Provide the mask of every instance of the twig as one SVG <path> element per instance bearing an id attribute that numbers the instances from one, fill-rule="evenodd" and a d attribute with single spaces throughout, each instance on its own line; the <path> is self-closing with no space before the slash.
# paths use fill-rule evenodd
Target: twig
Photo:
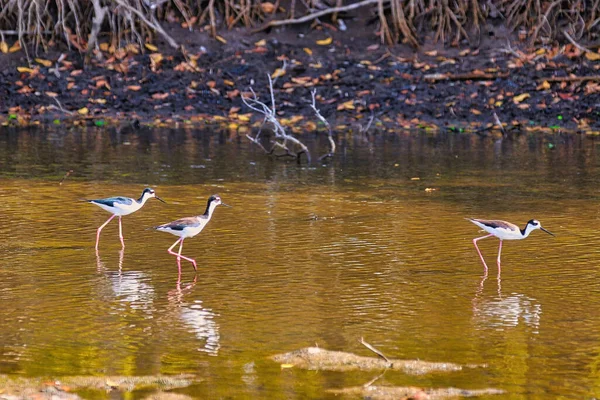
<path id="1" fill-rule="evenodd" d="M 438 81 L 451 80 L 494 80 L 498 78 L 504 78 L 509 76 L 509 72 L 493 74 L 489 73 L 474 73 L 455 74 L 445 73 L 441 73 L 427 74 L 423 76 L 423 79 L 434 82 Z"/>
<path id="2" fill-rule="evenodd" d="M 52 97 L 55 102 L 57 103 L 59 110 L 69 115 L 73 115 L 74 113 L 63 108 L 62 104 L 59 101 L 56 97 Z M 48 107 L 56 107 L 52 105 Z"/>
<path id="3" fill-rule="evenodd" d="M 341 12 L 348 11 L 368 5 L 375 4 L 381 0 L 363 0 L 363 1 L 339 7 L 333 7 L 322 10 L 321 11 L 309 14 L 297 19 L 273 20 L 270 21 L 261 27 L 254 29 L 253 32 L 258 32 L 266 29 L 270 27 L 277 26 L 304 23 L 323 16 L 333 13 L 337 13 Z"/>
<path id="4" fill-rule="evenodd" d="M 167 34 L 161 26 L 157 22 L 156 24 L 150 21 L 138 10 L 125 3 L 121 0 L 113 0 L 118 4 L 124 8 L 135 14 L 148 26 L 155 30 L 164 37 L 171 47 L 175 48 L 179 47 L 176 41 Z"/>
<path id="5" fill-rule="evenodd" d="M 253 138 L 248 134 L 246 134 L 246 137 L 251 141 L 257 145 L 264 150 L 264 152 L 268 154 L 272 153 L 273 150 L 272 149 L 270 153 L 258 140 L 258 133 L 257 136 Z"/>
<path id="6" fill-rule="evenodd" d="M 312 102 L 311 107 L 315 113 L 318 119 L 327 127 L 328 131 L 328 138 L 330 145 L 330 152 L 320 157 L 319 160 L 321 160 L 328 157 L 332 157 L 336 150 L 336 146 L 335 142 L 333 138 L 333 134 L 331 126 L 327 120 L 323 117 L 319 110 L 316 106 L 316 89 L 311 90 Z"/>
<path id="7" fill-rule="evenodd" d="M 496 124 L 500 129 L 504 137 L 507 135 L 507 134 L 504 128 L 502 123 L 499 118 L 495 112 L 493 112 L 493 116 Z"/>
<path id="8" fill-rule="evenodd" d="M 65 180 L 68 176 L 70 176 L 71 173 L 73 173 L 73 170 L 68 170 L 70 171 L 67 171 L 65 175 L 63 177 L 59 183 L 59 186 L 62 185 Z"/>
<path id="9" fill-rule="evenodd" d="M 596 53 L 591 50 L 586 48 L 587 47 L 582 46 L 575 41 L 569 34 L 566 30 L 563 30 L 562 32 L 565 37 L 577 48 L 583 52 L 590 53 Z"/>
<path id="10" fill-rule="evenodd" d="M 365 341 L 364 342 L 364 338 L 361 337 L 360 342 L 362 344 L 370 350 L 382 358 L 389 364 L 391 364 L 391 361 L 380 351 Z"/>
<path id="11" fill-rule="evenodd" d="M 387 372 L 388 368 L 386 368 L 382 373 L 378 375 L 374 378 L 370 380 L 370 381 L 363 385 L 364 388 L 366 388 L 370 386 L 375 382 L 378 380 Z"/>
<path id="12" fill-rule="evenodd" d="M 367 125 L 363 128 L 363 126 L 359 124 L 359 131 L 362 135 L 363 134 L 367 135 L 367 133 L 371 126 L 374 121 L 375 117 L 372 111 L 368 123 L 367 121 Z"/>
<path id="13" fill-rule="evenodd" d="M 550 82 L 570 82 L 593 81 L 600 81 L 600 75 L 592 75 L 590 76 L 578 76 L 556 77 L 551 77 L 539 78 L 538 81 L 541 82 L 545 81 Z"/>

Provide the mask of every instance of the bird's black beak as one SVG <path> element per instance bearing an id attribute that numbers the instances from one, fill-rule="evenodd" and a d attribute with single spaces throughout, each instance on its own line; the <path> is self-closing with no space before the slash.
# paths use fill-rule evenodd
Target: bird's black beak
<path id="1" fill-rule="evenodd" d="M 555 237 L 555 235 L 549 231 L 542 227 L 540 227 L 541 230 L 545 232 L 554 237 Z"/>
<path id="2" fill-rule="evenodd" d="M 167 204 L 166 201 L 165 201 L 159 197 L 155 195 L 155 198 L 160 201 L 166 204 Z"/>
<path id="3" fill-rule="evenodd" d="M 222 206 L 225 206 L 231 208 L 233 207 L 229 205 L 224 203 L 221 203 Z"/>

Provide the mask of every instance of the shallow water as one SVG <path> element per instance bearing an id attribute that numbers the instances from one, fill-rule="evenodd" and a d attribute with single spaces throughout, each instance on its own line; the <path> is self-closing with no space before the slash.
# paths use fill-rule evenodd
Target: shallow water
<path id="1" fill-rule="evenodd" d="M 128 134 L 100 131 L 45 132 L 0 130 L 0 373 L 21 376 L 195 374 L 199 383 L 177 392 L 204 398 L 333 398 L 326 390 L 366 384 L 380 372 L 322 372 L 282 369 L 267 357 L 311 345 L 372 356 L 358 341 L 362 337 L 390 357 L 461 363 L 487 363 L 487 368 L 413 377 L 389 370 L 376 384 L 475 388 L 494 387 L 506 390 L 508 399 L 587 398 L 600 396 L 600 258 L 596 233 L 600 225 L 597 202 L 600 167 L 597 140 L 579 136 L 522 135 L 502 142 L 470 135 L 408 134 L 402 136 L 340 139 L 338 155 L 333 163 L 308 166 L 268 158 L 244 139 L 233 135 L 191 131 L 141 131 Z M 219 207 L 204 233 L 185 241 L 183 253 L 198 260 L 198 274 L 184 261 L 179 285 L 176 260 L 165 251 L 178 238 L 144 228 L 203 212 L 208 195 L 218 193 L 232 208 Z M 522 226 L 533 217 L 558 236 L 553 238 L 538 230 L 525 241 L 504 242 L 500 280 L 495 263 L 498 241 L 490 238 L 478 243 L 491 268 L 487 278 L 471 240 L 482 235 L 465 217 L 506 219 Z M 103 230 L 98 256 L 94 250 L 95 230 L 110 214 L 79 199 L 123 195 L 137 197 L 145 186 L 152 186 L 168 205 L 151 199 L 141 211 L 123 218 L 126 249 L 120 247 L 116 219 Z M 326 142 L 307 137 L 314 154 L 325 151 Z"/>

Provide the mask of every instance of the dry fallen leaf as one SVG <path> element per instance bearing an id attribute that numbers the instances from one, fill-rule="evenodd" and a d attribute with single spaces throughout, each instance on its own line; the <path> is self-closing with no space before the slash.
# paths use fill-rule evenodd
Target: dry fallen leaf
<path id="1" fill-rule="evenodd" d="M 354 110 L 355 108 L 353 99 L 338 105 L 337 108 L 338 111 L 345 110 Z"/>
<path id="2" fill-rule="evenodd" d="M 529 93 L 524 93 L 513 97 L 513 102 L 516 104 L 520 103 L 531 96 L 530 95 Z"/>
<path id="3" fill-rule="evenodd" d="M 156 46 L 149 43 L 145 43 L 145 46 L 148 50 L 156 52 L 157 50 L 158 52 L 158 48 Z"/>
<path id="4" fill-rule="evenodd" d="M 228 43 L 227 42 L 227 40 L 222 37 L 218 35 L 216 35 L 215 38 L 220 42 L 224 44 Z"/>
<path id="5" fill-rule="evenodd" d="M 151 97 L 156 100 L 163 100 L 169 96 L 169 93 L 154 93 Z"/>
<path id="6" fill-rule="evenodd" d="M 0 41 L 0 52 L 4 53 L 8 53 L 8 44 L 6 42 L 2 41 L 1 43 Z"/>
<path id="7" fill-rule="evenodd" d="M 305 50 L 303 51 L 309 55 L 312 55 L 313 53 L 311 49 L 306 47 L 302 49 Z"/>
<path id="8" fill-rule="evenodd" d="M 140 85 L 131 85 L 126 87 L 128 88 L 126 89 L 133 91 L 138 91 L 142 88 L 141 87 Z"/>
<path id="9" fill-rule="evenodd" d="M 322 40 L 315 41 L 317 45 L 326 46 L 332 44 L 333 40 L 332 36 Z"/>
<path id="10" fill-rule="evenodd" d="M 34 71 L 34 69 L 26 67 L 17 67 L 17 71 L 21 73 L 33 73 Z"/>
<path id="11" fill-rule="evenodd" d="M 80 115 L 84 115 L 88 114 L 89 111 L 87 107 L 84 107 L 77 110 L 77 111 Z"/>
<path id="12" fill-rule="evenodd" d="M 285 75 L 285 70 L 281 68 L 277 68 L 273 73 L 271 77 L 273 79 L 280 77 L 284 75 Z"/>
<path id="13" fill-rule="evenodd" d="M 273 13 L 275 10 L 275 6 L 273 3 L 269 2 L 262 2 L 260 5 L 261 9 L 264 13 L 269 14 Z"/>
<path id="14" fill-rule="evenodd" d="M 18 51 L 21 50 L 21 46 L 19 41 L 18 40 L 8 49 L 9 53 L 13 53 Z"/>
<path id="15" fill-rule="evenodd" d="M 540 90 L 546 90 L 550 89 L 551 86 L 549 82 L 545 80 L 535 89 Z"/>
<path id="16" fill-rule="evenodd" d="M 45 92 L 46 95 L 53 98 L 57 97 L 59 95 L 55 92 L 52 92 L 49 91 Z"/>
<path id="17" fill-rule="evenodd" d="M 596 61 L 600 60 L 600 54 L 593 52 L 586 52 L 585 55 L 586 58 L 591 61 Z"/>

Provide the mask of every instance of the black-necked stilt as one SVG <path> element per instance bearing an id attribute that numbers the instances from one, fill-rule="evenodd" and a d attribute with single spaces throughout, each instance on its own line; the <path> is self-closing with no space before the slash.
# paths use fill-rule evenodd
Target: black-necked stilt
<path id="1" fill-rule="evenodd" d="M 502 244 L 503 240 L 519 240 L 527 238 L 532 231 L 540 229 L 554 237 L 554 234 L 542 227 L 539 221 L 533 219 L 528 222 L 524 229 L 520 229 L 517 225 L 501 220 L 492 220 L 476 219 L 466 218 L 470 221 L 490 234 L 472 240 L 482 261 L 487 272 L 487 266 L 483 257 L 477 245 L 477 241 L 486 238 L 493 236 L 499 238 L 500 242 L 497 262 L 499 268 L 500 266 Z"/>
<path id="2" fill-rule="evenodd" d="M 168 253 L 177 256 L 179 271 L 181 275 L 181 268 L 180 259 L 182 258 L 192 263 L 193 267 L 197 272 L 197 265 L 194 259 L 181 255 L 182 247 L 184 239 L 193 237 L 201 232 L 210 220 L 215 209 L 219 205 L 223 205 L 229 207 L 227 204 L 222 203 L 221 198 L 217 195 L 213 195 L 209 197 L 206 209 L 203 215 L 191 217 L 187 217 L 162 225 L 153 227 L 153 229 L 164 232 L 167 232 L 180 237 L 168 250 Z M 173 252 L 172 250 L 179 242 L 180 244 L 178 253 Z"/>
<path id="3" fill-rule="evenodd" d="M 156 195 L 154 190 L 150 188 L 146 188 L 142 193 L 140 198 L 136 200 L 136 199 L 125 197 L 113 197 L 101 199 L 87 200 L 86 201 L 96 205 L 113 214 L 103 225 L 99 227 L 97 231 L 96 250 L 98 250 L 99 240 L 101 230 L 117 215 L 119 218 L 119 236 L 121 241 L 122 247 L 125 247 L 122 232 L 122 225 L 121 218 L 138 210 L 142 207 L 148 199 L 155 198 L 164 203 L 167 203 Z"/>

